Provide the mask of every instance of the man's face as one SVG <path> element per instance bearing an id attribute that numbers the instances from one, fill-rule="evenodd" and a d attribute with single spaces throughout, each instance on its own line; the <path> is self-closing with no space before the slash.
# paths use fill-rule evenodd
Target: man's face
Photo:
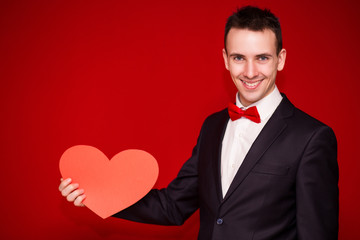
<path id="1" fill-rule="evenodd" d="M 286 55 L 286 50 L 283 48 L 277 56 L 276 51 L 276 36 L 271 30 L 267 29 L 263 31 L 253 31 L 245 29 L 240 29 L 232 28 L 229 32 L 227 36 L 226 46 L 227 52 L 223 48 L 223 55 L 226 69 L 228 69 L 235 85 L 238 90 L 241 103 L 246 106 L 258 101 L 271 93 L 275 86 L 275 82 L 277 71 L 281 71 L 284 66 Z"/>

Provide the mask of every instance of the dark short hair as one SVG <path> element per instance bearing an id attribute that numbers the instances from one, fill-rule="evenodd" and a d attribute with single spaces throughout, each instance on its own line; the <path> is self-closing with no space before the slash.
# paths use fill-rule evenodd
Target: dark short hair
<path id="1" fill-rule="evenodd" d="M 278 55 L 282 48 L 282 37 L 280 23 L 277 17 L 267 9 L 263 10 L 257 7 L 251 6 L 246 6 L 241 8 L 240 8 L 235 12 L 228 18 L 225 26 L 224 45 L 226 52 L 226 46 L 227 36 L 231 28 L 242 29 L 247 29 L 253 31 L 262 31 L 266 29 L 273 31 L 276 37 L 276 50 Z"/>

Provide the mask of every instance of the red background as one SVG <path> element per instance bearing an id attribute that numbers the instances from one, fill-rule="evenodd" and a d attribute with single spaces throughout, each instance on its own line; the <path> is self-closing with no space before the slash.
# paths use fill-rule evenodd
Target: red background
<path id="1" fill-rule="evenodd" d="M 156 157 L 160 166 L 160 175 L 155 187 L 164 187 L 174 178 L 182 164 L 190 155 L 202 123 L 206 116 L 225 107 L 228 101 L 234 101 L 235 89 L 222 61 L 223 30 L 226 19 L 237 7 L 248 3 L 271 8 L 280 19 L 283 30 L 284 46 L 288 52 L 285 70 L 278 75 L 278 86 L 295 105 L 329 125 L 335 130 L 339 144 L 340 188 L 340 239 L 358 239 L 359 214 L 359 126 L 359 66 L 358 62 L 360 37 L 358 11 L 360 4 L 356 1 L 345 0 L 339 1 L 222 1 L 218 0 L 152 1 L 139 0 L 135 1 L 0 1 L 0 107 L 1 161 L 1 215 L 0 236 L 4 239 L 196 239 L 198 228 L 198 214 L 193 215 L 182 227 L 169 227 L 140 224 L 112 218 L 103 220 L 85 208 L 77 208 L 63 199 L 57 189 L 60 177 L 58 162 L 61 155 L 68 147 L 78 144 L 94 145 L 110 157 L 123 149 L 134 148 L 146 150 Z"/>

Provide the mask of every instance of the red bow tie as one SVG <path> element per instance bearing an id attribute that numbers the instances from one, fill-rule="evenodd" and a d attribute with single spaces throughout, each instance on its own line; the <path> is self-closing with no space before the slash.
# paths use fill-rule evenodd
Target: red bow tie
<path id="1" fill-rule="evenodd" d="M 242 117 L 245 117 L 250 120 L 256 123 L 260 123 L 261 121 L 259 114 L 257 110 L 256 106 L 251 107 L 246 110 L 245 111 L 241 109 L 234 104 L 233 103 L 229 103 L 228 108 L 228 112 L 230 117 L 232 121 L 234 121 Z"/>

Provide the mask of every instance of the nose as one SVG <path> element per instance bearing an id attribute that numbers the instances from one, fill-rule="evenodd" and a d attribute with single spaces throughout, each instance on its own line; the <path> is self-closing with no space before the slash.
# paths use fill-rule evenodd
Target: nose
<path id="1" fill-rule="evenodd" d="M 248 78 L 249 79 L 251 79 L 258 76 L 258 71 L 255 63 L 253 62 L 246 62 L 244 68 L 245 66 L 244 71 L 244 76 Z"/>

